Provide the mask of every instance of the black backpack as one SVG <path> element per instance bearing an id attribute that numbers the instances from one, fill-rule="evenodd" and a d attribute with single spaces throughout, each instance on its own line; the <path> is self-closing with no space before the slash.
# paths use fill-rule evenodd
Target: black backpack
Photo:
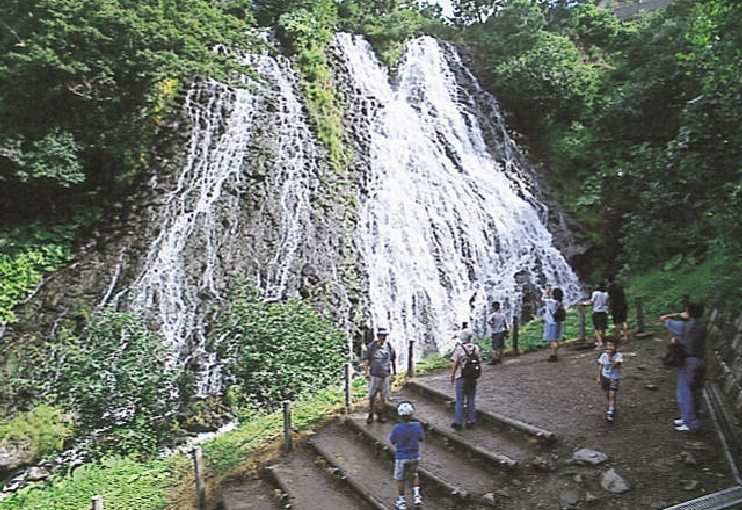
<path id="1" fill-rule="evenodd" d="M 555 321 L 559 323 L 564 322 L 566 318 L 566 311 L 561 301 L 557 303 L 557 308 L 555 313 L 554 316 Z"/>
<path id="2" fill-rule="evenodd" d="M 479 378 L 481 374 L 481 365 L 480 360 L 474 349 L 470 352 L 462 344 L 462 347 L 467 357 L 462 366 L 462 376 L 465 381 L 473 381 Z"/>

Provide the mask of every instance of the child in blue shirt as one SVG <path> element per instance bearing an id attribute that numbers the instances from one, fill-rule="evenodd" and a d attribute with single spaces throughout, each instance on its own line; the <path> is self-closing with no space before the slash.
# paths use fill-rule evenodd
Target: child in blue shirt
<path id="1" fill-rule="evenodd" d="M 609 339 L 606 343 L 606 351 L 601 354 L 598 361 L 600 367 L 598 373 L 598 385 L 605 391 L 608 402 L 608 409 L 606 413 L 606 422 L 613 422 L 615 416 L 616 398 L 616 394 L 619 388 L 620 379 L 622 378 L 621 369 L 624 357 L 621 352 L 617 351 L 617 339 Z"/>
<path id="2" fill-rule="evenodd" d="M 405 489 L 405 479 L 412 479 L 413 504 L 420 505 L 423 501 L 420 491 L 418 471 L 419 459 L 419 443 L 425 440 L 424 428 L 419 421 L 412 421 L 413 407 L 412 403 L 408 401 L 403 401 L 398 404 L 397 411 L 403 421 L 396 424 L 391 431 L 390 442 L 396 446 L 394 477 L 397 483 L 398 498 L 394 507 L 399 510 L 406 510 Z"/>

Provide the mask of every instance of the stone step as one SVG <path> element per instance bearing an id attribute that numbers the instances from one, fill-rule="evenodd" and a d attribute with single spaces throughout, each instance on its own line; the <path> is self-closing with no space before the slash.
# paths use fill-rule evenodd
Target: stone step
<path id="1" fill-rule="evenodd" d="M 422 422 L 432 433 L 471 455 L 477 457 L 488 466 L 499 469 L 517 470 L 530 459 L 551 447 L 556 438 L 554 433 L 514 420 L 495 415 L 478 408 L 477 419 L 477 428 L 473 430 L 455 430 L 450 427 L 454 413 L 454 400 L 427 387 L 424 392 L 420 383 L 412 383 L 394 394 L 395 402 L 406 400 L 412 401 L 415 409 L 415 418 Z M 390 412 L 394 411 L 392 402 Z"/>
<path id="2" fill-rule="evenodd" d="M 362 492 L 358 492 L 353 485 L 349 483 L 342 471 L 333 465 L 306 444 L 299 444 L 295 451 L 274 463 L 267 471 L 275 484 L 280 490 L 282 494 L 282 508 L 290 508 L 296 510 L 339 509 L 376 510 L 380 508 L 374 500 L 368 501 Z"/>
<path id="3" fill-rule="evenodd" d="M 221 496 L 220 507 L 224 510 L 276 510 L 280 508 L 279 504 L 281 494 L 272 487 L 268 486 L 264 480 L 251 480 L 242 483 L 238 486 L 228 487 L 221 491 Z"/>
<path id="4" fill-rule="evenodd" d="M 308 441 L 326 461 L 339 472 L 341 477 L 357 491 L 362 494 L 379 509 L 393 508 L 396 497 L 396 483 L 393 479 L 393 451 L 387 443 L 379 442 L 375 444 L 370 443 L 357 428 L 338 423 L 324 427 Z M 428 448 L 424 447 L 425 467 L 421 466 L 419 471 L 422 493 L 425 500 L 424 509 L 429 510 L 449 510 L 453 508 L 480 508 L 476 505 L 470 505 L 467 501 L 468 494 L 465 489 L 456 485 L 438 474 L 435 469 L 430 469 L 431 462 L 438 462 L 437 457 L 429 457 Z M 448 458 L 443 463 L 451 462 L 450 466 L 452 471 L 463 464 Z M 389 424 L 374 424 L 374 427 L 386 429 Z M 408 502 L 411 498 L 411 491 L 408 484 L 406 490 Z M 471 472 L 473 466 L 467 470 Z"/>
<path id="5" fill-rule="evenodd" d="M 557 435 L 553 432 L 537 426 L 491 411 L 486 410 L 478 405 L 477 414 L 477 420 L 499 427 L 500 432 L 508 430 L 527 435 L 547 445 L 557 441 Z M 437 402 L 453 408 L 454 400 L 451 389 L 447 391 L 443 389 L 448 386 L 448 374 L 437 374 L 411 380 L 406 383 L 404 388 L 408 393 L 413 393 L 428 400 Z M 409 397 L 414 401 L 415 397 Z"/>

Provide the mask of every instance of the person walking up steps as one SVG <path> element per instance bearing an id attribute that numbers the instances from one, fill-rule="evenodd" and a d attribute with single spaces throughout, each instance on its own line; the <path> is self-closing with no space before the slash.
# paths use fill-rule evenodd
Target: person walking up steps
<path id="1" fill-rule="evenodd" d="M 600 367 L 598 373 L 598 384 L 605 392 L 608 404 L 608 408 L 606 412 L 606 421 L 610 423 L 614 421 L 616 406 L 616 394 L 619 388 L 622 372 L 623 354 L 617 350 L 617 340 L 611 338 L 606 341 L 606 351 L 601 354 L 598 360 Z"/>
<path id="2" fill-rule="evenodd" d="M 423 501 L 420 489 L 418 470 L 420 456 L 419 449 L 419 443 L 425 440 L 425 434 L 421 423 L 412 419 L 414 408 L 411 402 L 403 401 L 398 404 L 397 411 L 402 420 L 393 427 L 390 437 L 390 443 L 396 446 L 395 458 L 394 477 L 397 487 L 397 500 L 394 505 L 396 509 L 403 510 L 407 508 L 405 493 L 406 480 L 410 480 L 412 485 L 412 501 L 414 505 L 421 505 Z"/>
<path id="3" fill-rule="evenodd" d="M 491 338 L 492 356 L 489 365 L 501 364 L 505 346 L 505 338 L 509 332 L 509 326 L 505 315 L 500 310 L 500 302 L 495 300 L 492 304 L 492 311 L 487 321 L 491 329 Z"/>
<path id="4" fill-rule="evenodd" d="M 461 430 L 463 426 L 463 411 L 465 398 L 468 406 L 467 421 L 467 428 L 474 428 L 476 419 L 476 399 L 477 379 L 481 372 L 479 347 L 471 341 L 458 345 L 454 351 L 452 372 L 450 378 L 451 383 L 455 385 L 455 418 L 451 426 L 454 430 Z"/>
<path id="5" fill-rule="evenodd" d="M 381 327 L 377 328 L 377 339 L 369 343 L 364 354 L 365 366 L 365 377 L 368 381 L 368 412 L 367 423 L 371 424 L 374 420 L 374 412 L 376 412 L 377 419 L 381 424 L 387 421 L 385 414 L 386 403 L 390 400 L 390 382 L 396 378 L 396 353 L 394 347 L 387 342 L 389 333 L 386 328 Z M 376 393 L 381 393 L 381 406 L 377 409 L 375 405 Z"/>

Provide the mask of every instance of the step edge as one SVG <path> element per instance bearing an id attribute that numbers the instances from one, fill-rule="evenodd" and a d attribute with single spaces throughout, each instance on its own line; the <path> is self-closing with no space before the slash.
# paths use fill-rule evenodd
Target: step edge
<path id="1" fill-rule="evenodd" d="M 545 443 L 553 443 L 558 441 L 557 435 L 553 432 L 547 430 L 525 422 L 496 413 L 489 412 L 478 408 L 476 413 L 482 415 L 493 422 L 508 426 L 535 438 Z M 439 391 L 414 381 L 407 381 L 404 387 L 416 392 L 423 394 L 428 394 L 435 398 L 448 402 L 452 400 L 450 396 Z"/>

